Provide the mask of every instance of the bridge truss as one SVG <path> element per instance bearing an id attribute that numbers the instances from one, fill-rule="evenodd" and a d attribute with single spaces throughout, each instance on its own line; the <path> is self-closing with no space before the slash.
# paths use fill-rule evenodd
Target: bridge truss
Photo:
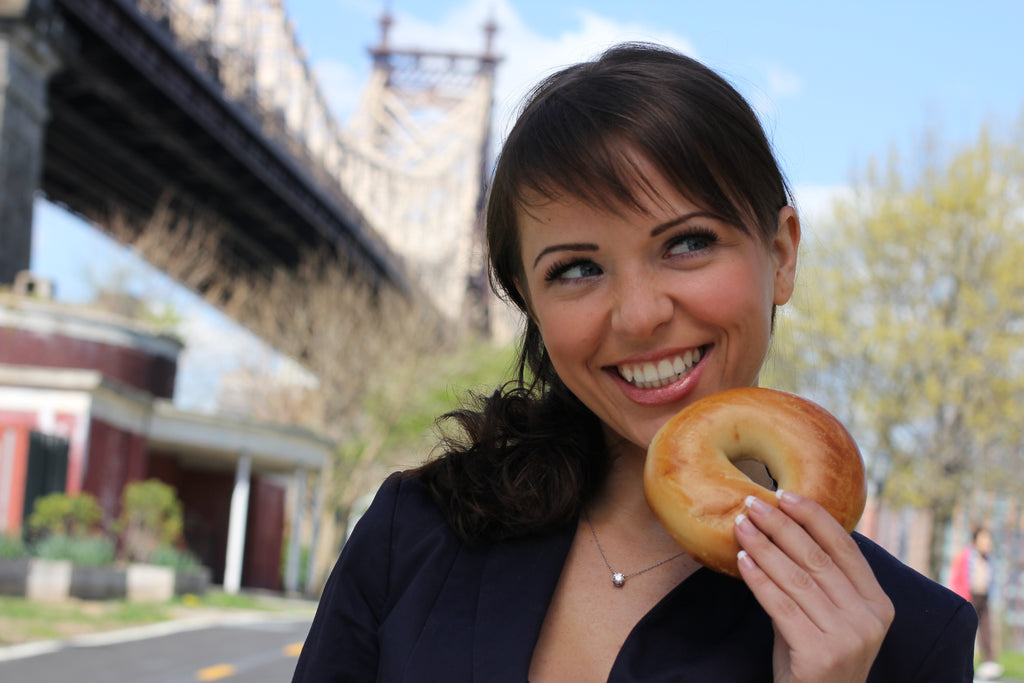
<path id="1" fill-rule="evenodd" d="M 382 16 L 380 43 L 371 50 L 372 72 L 360 105 L 347 128 L 340 124 L 330 109 L 281 0 L 138 0 L 140 10 L 170 31 L 179 46 L 199 68 L 222 85 L 224 96 L 255 116 L 265 134 L 284 146 L 326 189 L 341 191 L 393 251 L 401 256 L 413 280 L 447 318 L 486 328 L 488 297 L 479 216 L 485 190 L 495 69 L 500 60 L 493 52 L 494 23 L 484 26 L 485 48 L 479 53 L 394 48 L 389 44 L 390 14 Z"/>

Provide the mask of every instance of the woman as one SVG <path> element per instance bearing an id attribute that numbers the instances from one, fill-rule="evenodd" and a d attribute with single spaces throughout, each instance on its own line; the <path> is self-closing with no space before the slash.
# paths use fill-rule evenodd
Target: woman
<path id="1" fill-rule="evenodd" d="M 736 520 L 742 581 L 701 568 L 675 545 L 645 505 L 641 477 L 646 448 L 657 428 L 686 404 L 725 388 L 755 385 L 768 349 L 775 307 L 787 303 L 793 288 L 801 225 L 757 117 L 739 94 L 716 74 L 690 58 L 650 45 L 624 45 L 551 76 L 534 90 L 503 148 L 494 175 L 486 219 L 493 282 L 527 316 L 518 381 L 454 416 L 465 434 L 445 441 L 443 454 L 415 471 L 388 479 L 345 548 L 327 586 L 296 671 L 295 680 L 594 681 L 970 681 L 975 615 L 967 602 L 908 569 L 865 538 L 849 536 L 817 503 L 780 493 L 780 509 L 757 505 Z M 763 468 L 750 474 L 772 483 Z"/>
<path id="2" fill-rule="evenodd" d="M 996 680 L 1003 674 L 1003 668 L 997 661 L 992 630 L 992 621 L 989 598 L 994 584 L 994 577 L 991 556 L 993 549 L 993 539 L 989 529 L 980 526 L 973 529 L 971 542 L 962 548 L 954 559 L 950 570 L 949 581 L 949 588 L 971 603 L 978 616 L 977 648 L 981 655 L 981 663 L 977 669 L 977 678 L 981 680 Z"/>

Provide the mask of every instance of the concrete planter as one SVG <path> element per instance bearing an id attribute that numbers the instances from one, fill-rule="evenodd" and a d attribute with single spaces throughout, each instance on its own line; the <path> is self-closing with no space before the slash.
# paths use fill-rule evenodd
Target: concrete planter
<path id="1" fill-rule="evenodd" d="M 0 594 L 26 597 L 31 600 L 58 601 L 71 597 L 90 600 L 123 599 L 136 602 L 157 602 L 171 600 L 174 596 L 189 593 L 203 595 L 209 587 L 210 573 L 208 568 L 178 571 L 171 568 L 144 564 L 130 564 L 126 566 L 91 567 L 77 566 L 66 560 L 43 560 L 35 558 L 0 559 Z"/>
<path id="2" fill-rule="evenodd" d="M 211 570 L 207 567 L 203 566 L 195 569 L 177 571 L 174 576 L 174 595 L 181 595 L 190 594 L 195 595 L 204 595 L 208 589 L 211 578 Z"/>
<path id="3" fill-rule="evenodd" d="M 127 594 L 126 587 L 126 570 L 113 567 L 100 567 L 80 566 L 72 565 L 70 592 L 71 597 L 88 600 L 101 600 L 125 598 Z"/>
<path id="4" fill-rule="evenodd" d="M 30 573 L 29 566 L 32 558 L 25 557 L 13 559 L 0 559 L 0 595 L 16 595 L 20 596 L 27 595 L 27 579 Z"/>
<path id="5" fill-rule="evenodd" d="M 71 562 L 66 560 L 44 560 L 33 558 L 27 565 L 28 573 L 26 577 L 26 590 L 25 597 L 31 600 L 48 601 L 58 601 L 66 599 L 70 594 L 73 566 Z"/>

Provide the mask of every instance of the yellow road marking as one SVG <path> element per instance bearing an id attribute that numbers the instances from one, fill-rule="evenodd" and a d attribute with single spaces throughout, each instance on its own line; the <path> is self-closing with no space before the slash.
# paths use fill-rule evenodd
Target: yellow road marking
<path id="1" fill-rule="evenodd" d="M 195 677 L 197 681 L 213 681 L 232 676 L 236 673 L 236 667 L 229 664 L 218 664 L 197 671 Z"/>
<path id="2" fill-rule="evenodd" d="M 294 657 L 298 657 L 302 650 L 303 642 L 299 642 L 295 643 L 285 646 L 283 650 L 285 656 Z"/>

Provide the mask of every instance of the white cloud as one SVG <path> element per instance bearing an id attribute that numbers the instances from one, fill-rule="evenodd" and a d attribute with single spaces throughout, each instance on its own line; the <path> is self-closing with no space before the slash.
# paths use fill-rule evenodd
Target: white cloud
<path id="1" fill-rule="evenodd" d="M 783 99 L 799 95 L 803 88 L 802 80 L 797 74 L 775 64 L 770 63 L 757 69 L 761 74 L 760 83 L 745 83 L 748 90 L 746 95 L 751 105 L 758 114 L 763 124 L 770 129 L 774 127 L 773 122 L 777 120 L 779 111 L 778 102 Z"/>
<path id="2" fill-rule="evenodd" d="M 802 82 L 799 76 L 794 73 L 776 65 L 769 65 L 766 70 L 766 79 L 768 91 L 775 98 L 791 97 L 799 94 L 802 88 Z"/>

